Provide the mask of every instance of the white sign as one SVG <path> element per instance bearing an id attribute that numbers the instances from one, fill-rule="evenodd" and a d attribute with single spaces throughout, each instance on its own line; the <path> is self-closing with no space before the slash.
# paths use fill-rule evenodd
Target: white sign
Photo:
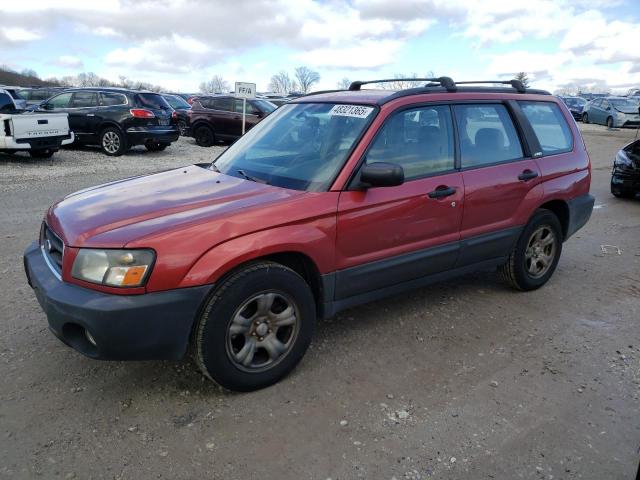
<path id="1" fill-rule="evenodd" d="M 235 96 L 242 98 L 255 98 L 256 88 L 256 84 L 252 83 L 240 82 L 235 82 Z"/>
<path id="2" fill-rule="evenodd" d="M 356 105 L 336 105 L 330 110 L 329 114 L 333 116 L 340 116 L 362 118 L 366 118 L 373 111 L 373 107 L 364 106 Z"/>

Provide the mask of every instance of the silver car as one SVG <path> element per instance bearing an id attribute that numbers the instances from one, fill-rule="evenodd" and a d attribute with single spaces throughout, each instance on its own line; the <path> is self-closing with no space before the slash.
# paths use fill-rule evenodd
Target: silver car
<path id="1" fill-rule="evenodd" d="M 585 123 L 595 123 L 605 125 L 610 128 L 625 127 L 636 127 L 640 125 L 640 106 L 638 102 L 631 98 L 627 97 L 605 97 L 603 98 L 597 98 L 587 103 L 584 108 L 582 115 L 582 121 Z"/>

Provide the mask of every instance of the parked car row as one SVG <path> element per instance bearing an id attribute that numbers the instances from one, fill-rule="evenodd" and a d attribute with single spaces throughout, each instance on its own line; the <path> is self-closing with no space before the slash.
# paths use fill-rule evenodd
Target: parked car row
<path id="1" fill-rule="evenodd" d="M 604 125 L 610 128 L 631 127 L 640 127 L 640 98 L 632 96 L 628 97 L 606 96 L 608 97 L 598 97 L 588 101 L 580 97 L 560 97 L 568 107 L 574 119 L 579 120 L 585 123 L 594 123 Z"/>

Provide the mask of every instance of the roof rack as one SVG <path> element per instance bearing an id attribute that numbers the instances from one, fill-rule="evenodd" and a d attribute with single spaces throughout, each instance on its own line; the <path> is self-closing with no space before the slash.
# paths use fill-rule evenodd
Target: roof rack
<path id="1" fill-rule="evenodd" d="M 481 81 L 468 81 L 456 82 L 456 84 L 495 84 L 510 85 L 516 90 L 520 93 L 526 93 L 526 88 L 521 81 L 516 79 L 510 80 L 503 80 Z"/>
<path id="2" fill-rule="evenodd" d="M 362 85 L 402 81 L 412 81 L 419 82 L 423 81 L 427 82 L 431 82 L 446 88 L 447 91 L 452 92 L 456 91 L 456 84 L 450 77 L 442 76 L 444 77 L 432 78 L 403 78 L 385 79 L 366 81 L 355 81 L 351 83 L 348 89 L 350 91 L 360 91 Z"/>

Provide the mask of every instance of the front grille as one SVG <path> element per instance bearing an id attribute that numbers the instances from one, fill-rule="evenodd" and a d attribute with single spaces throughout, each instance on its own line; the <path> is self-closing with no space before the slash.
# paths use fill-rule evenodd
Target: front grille
<path id="1" fill-rule="evenodd" d="M 45 223 L 42 229 L 41 247 L 46 260 L 48 260 L 48 264 L 61 276 L 64 250 L 64 245 L 62 241 Z"/>

